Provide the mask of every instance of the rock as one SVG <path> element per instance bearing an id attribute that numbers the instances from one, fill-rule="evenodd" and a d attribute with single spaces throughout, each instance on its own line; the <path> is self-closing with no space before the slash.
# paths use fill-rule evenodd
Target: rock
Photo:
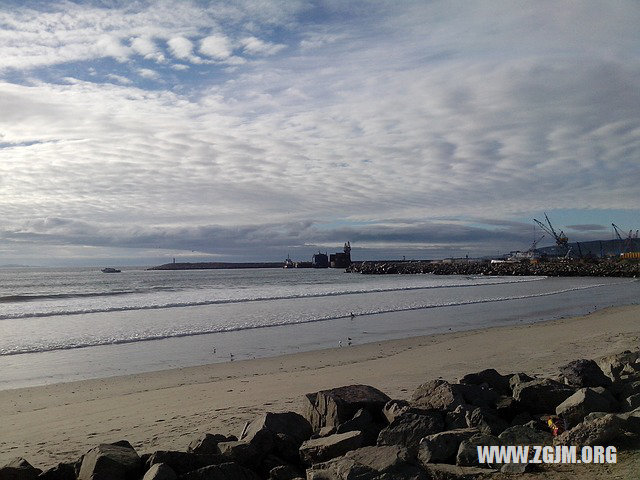
<path id="1" fill-rule="evenodd" d="M 142 480 L 177 480 L 177 476 L 175 472 L 167 465 L 162 463 L 158 463 L 153 465 L 145 474 Z"/>
<path id="2" fill-rule="evenodd" d="M 639 369 L 640 355 L 640 351 L 633 352 L 628 350 L 619 354 L 612 355 L 598 359 L 597 363 L 605 375 L 613 381 L 618 381 L 623 373 L 633 373 Z"/>
<path id="3" fill-rule="evenodd" d="M 485 468 L 467 467 L 445 464 L 426 464 L 423 467 L 427 474 L 427 477 L 432 480 L 490 480 L 495 470 Z"/>
<path id="4" fill-rule="evenodd" d="M 422 414 L 417 414 L 409 412 L 398 417 L 388 426 L 381 430 L 377 442 L 377 446 L 392 445 L 400 445 L 408 449 L 411 454 L 417 454 L 419 444 L 422 438 L 429 435 L 440 432 L 444 429 L 444 416 L 442 412 L 431 411 L 427 411 Z"/>
<path id="5" fill-rule="evenodd" d="M 0 480 L 28 480 L 35 479 L 43 471 L 32 466 L 28 461 L 20 457 L 16 457 L 0 469 Z"/>
<path id="6" fill-rule="evenodd" d="M 504 463 L 500 469 L 500 473 L 511 474 L 517 474 L 519 475 L 532 470 L 532 465 L 534 464 L 528 463 Z"/>
<path id="7" fill-rule="evenodd" d="M 38 477 L 39 480 L 76 480 L 77 476 L 75 466 L 73 463 L 60 463 L 56 466 L 48 469 L 42 472 Z M 2 476 L 0 473 L 0 479 Z"/>
<path id="8" fill-rule="evenodd" d="M 375 445 L 379 434 L 383 427 L 382 425 L 374 423 L 373 417 L 371 415 L 367 410 L 361 409 L 354 415 L 353 418 L 339 425 L 336 430 L 336 433 L 344 433 L 352 431 L 358 431 L 362 433 L 362 446 L 366 446 Z"/>
<path id="9" fill-rule="evenodd" d="M 482 433 L 493 435 L 497 435 L 504 430 L 509 427 L 509 423 L 498 416 L 496 411 L 490 409 L 477 407 L 473 411 L 467 412 L 466 419 L 468 427 L 475 427 Z"/>
<path id="10" fill-rule="evenodd" d="M 460 379 L 459 383 L 463 384 L 486 385 L 496 392 L 503 395 L 511 395 L 512 390 L 509 384 L 510 376 L 500 374 L 494 369 L 486 369 L 479 372 L 466 375 Z"/>
<path id="11" fill-rule="evenodd" d="M 249 443 L 264 455 L 273 452 L 284 459 L 295 463 L 299 461 L 298 454 L 298 449 L 303 442 L 311 437 L 312 431 L 311 426 L 305 418 L 295 412 L 286 412 L 282 413 L 267 413 L 251 422 L 240 440 Z"/>
<path id="12" fill-rule="evenodd" d="M 459 446 L 462 441 L 470 438 L 474 435 L 479 433 L 478 429 L 474 428 L 459 429 L 446 431 L 426 436 L 420 442 L 418 452 L 418 458 L 421 464 L 434 463 L 454 463 Z"/>
<path id="13" fill-rule="evenodd" d="M 304 442 L 300 448 L 300 457 L 306 465 L 310 465 L 327 461 L 333 458 L 344 455 L 347 452 L 362 447 L 363 439 L 361 432 L 357 431 L 350 431 L 343 433 L 339 433 L 322 438 L 308 440 Z"/>
<path id="14" fill-rule="evenodd" d="M 382 413 L 383 407 L 390 399 L 387 395 L 374 387 L 363 385 L 351 385 L 308 394 L 304 397 L 307 399 L 304 415 L 314 431 L 326 426 L 337 426 L 349 420 L 361 409 L 367 410 L 372 416 L 376 422 L 383 420 Z"/>
<path id="15" fill-rule="evenodd" d="M 513 397 L 523 405 L 523 407 L 534 413 L 549 413 L 554 412 L 557 406 L 569 397 L 575 393 L 576 389 L 553 380 L 547 379 L 538 379 L 528 382 L 520 383 L 514 388 Z"/>
<path id="16" fill-rule="evenodd" d="M 491 466 L 487 464 L 480 464 L 478 458 L 478 446 L 499 446 L 503 445 L 501 440 L 493 435 L 477 434 L 470 438 L 461 442 L 456 457 L 456 464 L 462 466 L 481 466 L 489 468 Z"/>
<path id="17" fill-rule="evenodd" d="M 498 397 L 494 391 L 487 387 L 481 385 L 465 384 L 451 384 L 445 380 L 437 379 L 425 383 L 419 386 L 413 394 L 410 404 L 414 407 L 436 410 L 451 411 L 462 405 L 472 405 L 490 408 L 495 406 L 495 403 Z"/>
<path id="18" fill-rule="evenodd" d="M 635 376 L 635 375 L 625 379 L 613 383 L 610 390 L 615 397 L 622 402 L 630 396 L 640 393 L 640 376 Z"/>
<path id="19" fill-rule="evenodd" d="M 306 474 L 291 465 L 280 465 L 270 470 L 269 475 L 269 480 L 295 480 L 299 479 L 303 480 Z"/>
<path id="20" fill-rule="evenodd" d="M 336 428 L 333 426 L 329 427 L 322 427 L 316 434 L 312 435 L 311 439 L 312 438 L 318 438 L 327 436 L 336 433 Z"/>
<path id="21" fill-rule="evenodd" d="M 142 463 L 140 458 L 131 445 L 126 442 L 119 442 L 114 444 L 101 444 L 88 451 L 83 458 L 78 478 L 78 480 L 101 480 L 136 479 L 142 474 Z"/>
<path id="22" fill-rule="evenodd" d="M 610 386 L 612 382 L 610 378 L 605 375 L 602 370 L 594 360 L 581 359 L 570 362 L 566 365 L 560 367 L 560 373 L 564 379 L 564 383 L 577 388 L 592 387 L 606 387 Z"/>
<path id="23" fill-rule="evenodd" d="M 398 416 L 404 413 L 410 409 L 410 403 L 404 400 L 399 400 L 393 399 L 388 401 L 383 408 L 382 412 L 388 423 L 391 423 Z"/>
<path id="24" fill-rule="evenodd" d="M 511 396 L 502 396 L 497 400 L 495 409 L 497 416 L 504 419 L 508 422 L 511 422 L 519 415 L 526 413 L 520 403 Z"/>
<path id="25" fill-rule="evenodd" d="M 509 385 L 512 392 L 515 388 L 518 385 L 522 383 L 529 382 L 535 380 L 535 378 L 530 376 L 525 373 L 514 373 L 516 374 L 512 374 L 509 378 Z"/>
<path id="26" fill-rule="evenodd" d="M 350 480 L 428 480 L 426 474 L 416 465 L 415 461 L 405 448 L 395 445 L 390 446 L 370 446 L 351 451 L 343 456 L 324 463 L 317 464 L 307 470 L 307 480 L 327 480 L 331 479 Z"/>
<path id="27" fill-rule="evenodd" d="M 553 438 L 550 432 L 545 432 L 527 425 L 518 425 L 507 428 L 498 437 L 504 445 L 551 445 Z"/>
<path id="28" fill-rule="evenodd" d="M 445 426 L 446 430 L 450 430 L 468 428 L 468 425 L 466 420 L 467 412 L 472 412 L 468 407 L 464 405 L 460 405 L 454 410 L 450 412 L 446 412 L 445 417 Z"/>
<path id="29" fill-rule="evenodd" d="M 218 434 L 203 433 L 192 441 L 190 443 L 187 448 L 187 452 L 205 454 L 213 454 L 218 453 L 217 444 L 221 442 L 232 441 L 224 435 Z"/>
<path id="30" fill-rule="evenodd" d="M 606 412 L 611 411 L 614 406 L 609 398 L 601 394 L 590 388 L 582 388 L 569 397 L 556 407 L 555 411 L 558 416 L 565 420 L 570 428 L 581 422 L 588 413 L 595 412 Z"/>
<path id="31" fill-rule="evenodd" d="M 629 419 L 617 414 L 607 414 L 597 417 L 590 417 L 569 430 L 556 437 L 554 441 L 555 444 L 583 446 L 602 445 L 617 445 L 624 444 L 626 435 L 629 431 L 630 425 Z"/>
<path id="32" fill-rule="evenodd" d="M 640 407 L 640 393 L 636 394 L 635 394 L 628 397 L 622 402 L 622 406 L 623 410 L 627 411 L 631 411 L 636 409 L 636 408 Z"/>
<path id="33" fill-rule="evenodd" d="M 252 445 L 243 441 L 230 441 L 228 442 L 221 442 L 217 444 L 217 453 L 225 457 L 230 461 L 251 469 L 257 469 L 265 455 L 265 454 L 259 451 Z"/>
<path id="34" fill-rule="evenodd" d="M 260 477 L 253 471 L 231 462 L 216 465 L 212 465 L 195 470 L 180 476 L 180 480 L 260 480 Z"/>
<path id="35" fill-rule="evenodd" d="M 228 458 L 218 454 L 199 454 L 176 451 L 155 451 L 149 458 L 146 463 L 148 470 L 154 465 L 160 463 L 166 464 L 179 476 L 184 474 L 207 466 L 220 464 L 228 462 Z"/>

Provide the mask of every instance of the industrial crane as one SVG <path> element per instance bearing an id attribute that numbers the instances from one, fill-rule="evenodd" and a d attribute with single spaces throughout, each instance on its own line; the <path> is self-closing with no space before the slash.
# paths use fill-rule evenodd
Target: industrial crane
<path id="1" fill-rule="evenodd" d="M 540 227 L 544 231 L 555 239 L 557 247 L 561 250 L 559 251 L 567 255 L 570 250 L 568 244 L 568 239 L 562 230 L 558 234 L 552 225 L 546 213 L 544 213 L 546 224 L 545 224 L 534 218 L 534 220 Z"/>
<path id="2" fill-rule="evenodd" d="M 625 239 L 621 236 L 620 229 L 616 224 L 612 223 L 612 226 L 618 239 L 622 242 L 623 248 L 621 253 L 625 253 L 631 250 L 633 243 L 634 239 L 638 238 L 638 229 L 634 234 L 633 230 L 630 230 Z"/>

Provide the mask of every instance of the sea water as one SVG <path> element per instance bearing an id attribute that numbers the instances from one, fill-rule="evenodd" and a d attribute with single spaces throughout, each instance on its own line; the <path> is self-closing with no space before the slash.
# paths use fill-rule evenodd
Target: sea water
<path id="1" fill-rule="evenodd" d="M 348 274 L 336 269 L 270 269 L 156 271 L 124 267 L 122 273 L 106 274 L 95 268 L 49 269 L 0 269 L 0 389 L 142 372 L 275 355 L 413 336 L 551 319 L 587 313 L 597 308 L 635 303 L 640 291 L 640 282 L 633 279 L 407 275 L 372 275 Z"/>

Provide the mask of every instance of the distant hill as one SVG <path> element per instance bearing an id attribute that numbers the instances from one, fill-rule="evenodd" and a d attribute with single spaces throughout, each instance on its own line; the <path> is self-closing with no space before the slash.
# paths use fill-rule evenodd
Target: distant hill
<path id="1" fill-rule="evenodd" d="M 598 240 L 583 242 L 577 242 L 569 243 L 570 252 L 569 256 L 574 257 L 579 257 L 581 252 L 582 256 L 592 255 L 596 257 L 607 256 L 617 256 L 627 251 L 640 251 L 640 239 L 622 240 L 616 239 L 614 240 Z M 565 254 L 556 246 L 549 246 L 536 249 L 537 253 L 553 256 Z"/>

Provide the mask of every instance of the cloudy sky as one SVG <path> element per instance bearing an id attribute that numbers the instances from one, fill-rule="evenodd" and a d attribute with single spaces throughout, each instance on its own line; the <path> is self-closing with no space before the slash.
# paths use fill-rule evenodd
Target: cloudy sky
<path id="1" fill-rule="evenodd" d="M 546 211 L 571 240 L 611 238 L 611 221 L 625 229 L 640 228 L 640 4 L 635 1 L 537 1 L 533 2 L 276 0 L 192 1 L 0 1 L 0 264 L 155 264 L 171 260 L 257 260 L 306 259 L 319 248 L 334 251 L 346 240 L 353 242 L 355 258 L 432 258 L 451 255 L 480 255 L 527 248 L 534 235 L 532 219 Z"/>

